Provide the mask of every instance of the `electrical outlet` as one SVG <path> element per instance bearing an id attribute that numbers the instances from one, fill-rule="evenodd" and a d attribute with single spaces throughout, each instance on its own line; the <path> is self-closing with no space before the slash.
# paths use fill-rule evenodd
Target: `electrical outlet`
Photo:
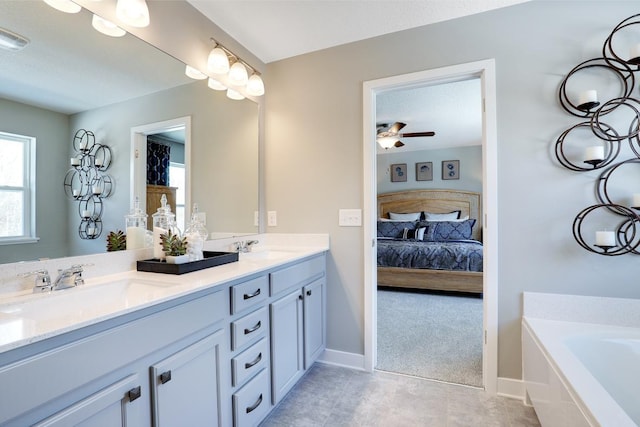
<path id="1" fill-rule="evenodd" d="M 259 213 L 258 211 L 254 211 L 254 226 L 259 226 Z"/>
<path id="2" fill-rule="evenodd" d="M 358 227 L 362 225 L 362 213 L 361 209 L 339 209 L 339 226 L 347 226 Z"/>
<path id="3" fill-rule="evenodd" d="M 268 226 L 277 226 L 277 212 L 275 211 L 268 211 Z"/>

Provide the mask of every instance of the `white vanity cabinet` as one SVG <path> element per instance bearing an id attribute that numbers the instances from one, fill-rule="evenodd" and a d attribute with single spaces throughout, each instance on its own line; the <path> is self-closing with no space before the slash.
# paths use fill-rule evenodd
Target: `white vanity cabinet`
<path id="1" fill-rule="evenodd" d="M 326 314 L 325 303 L 326 299 L 325 258 L 323 255 L 271 273 L 270 277 L 271 293 L 274 298 L 270 305 L 271 323 L 272 404 L 277 404 L 321 354 L 326 344 Z"/>

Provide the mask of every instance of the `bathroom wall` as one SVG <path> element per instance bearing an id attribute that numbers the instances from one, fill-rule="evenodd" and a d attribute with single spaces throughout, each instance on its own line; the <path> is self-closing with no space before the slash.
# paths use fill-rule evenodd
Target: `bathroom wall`
<path id="1" fill-rule="evenodd" d="M 559 107 L 556 93 L 563 76 L 577 64 L 589 58 L 601 56 L 602 43 L 614 26 L 625 18 L 638 13 L 637 1 L 536 1 L 353 43 L 268 64 L 266 125 L 266 169 L 267 209 L 278 211 L 278 225 L 268 231 L 291 232 L 330 232 L 331 252 L 328 269 L 328 349 L 363 355 L 364 308 L 363 249 L 362 228 L 338 227 L 338 208 L 363 208 L 362 85 L 365 81 L 495 57 L 497 88 L 498 154 L 498 187 L 489 190 L 497 192 L 499 208 L 499 268 L 498 275 L 499 344 L 498 377 L 521 379 L 520 321 L 522 291 L 528 291 L 640 298 L 640 289 L 636 278 L 640 273 L 639 256 L 604 257 L 587 252 L 576 244 L 571 231 L 573 219 L 583 208 L 595 203 L 593 193 L 595 173 L 575 174 L 561 167 L 554 159 L 553 149 L 557 135 L 578 121 Z"/>

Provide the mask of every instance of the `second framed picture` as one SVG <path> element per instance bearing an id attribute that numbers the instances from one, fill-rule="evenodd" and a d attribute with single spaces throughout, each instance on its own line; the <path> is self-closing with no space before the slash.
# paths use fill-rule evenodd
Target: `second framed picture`
<path id="1" fill-rule="evenodd" d="M 416 181 L 433 181 L 433 166 L 432 162 L 419 162 L 415 164 L 416 169 L 415 174 L 416 172 Z"/>
<path id="2" fill-rule="evenodd" d="M 456 180 L 460 178 L 460 160 L 448 160 L 446 161 L 442 161 L 442 180 Z"/>

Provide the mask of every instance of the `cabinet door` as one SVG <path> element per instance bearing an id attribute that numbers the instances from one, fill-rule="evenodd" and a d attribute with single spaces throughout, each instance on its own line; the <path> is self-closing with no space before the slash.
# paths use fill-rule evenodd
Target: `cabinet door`
<path id="1" fill-rule="evenodd" d="M 133 426 L 146 424 L 144 410 L 148 401 L 148 397 L 141 396 L 141 382 L 138 375 L 132 375 L 111 385 L 47 419 L 35 424 L 36 427 L 46 427 L 81 426 L 87 427 L 92 426 L 98 427 L 107 426 Z"/>
<path id="2" fill-rule="evenodd" d="M 301 288 L 283 297 L 270 305 L 271 318 L 272 374 L 272 401 L 275 405 L 291 388 L 301 376 L 304 371 L 303 362 L 303 298 Z"/>
<path id="3" fill-rule="evenodd" d="M 325 323 L 325 304 L 324 291 L 325 293 L 324 279 L 320 279 L 308 285 L 303 288 L 304 296 L 304 370 L 308 369 L 322 353 L 325 347 L 325 338 L 326 334 Z"/>
<path id="4" fill-rule="evenodd" d="M 220 392 L 221 384 L 220 365 L 221 361 L 220 352 L 223 344 L 224 330 L 219 330 L 213 334 L 187 347 L 166 359 L 150 367 L 153 399 L 153 425 L 166 427 L 175 426 L 222 426 Z"/>

